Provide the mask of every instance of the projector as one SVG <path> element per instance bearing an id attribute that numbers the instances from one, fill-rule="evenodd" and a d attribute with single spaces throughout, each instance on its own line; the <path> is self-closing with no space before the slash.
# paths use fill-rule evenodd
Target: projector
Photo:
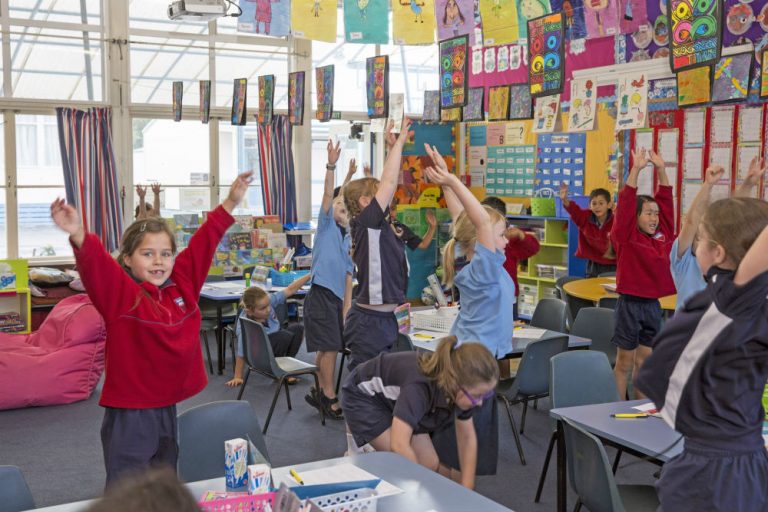
<path id="1" fill-rule="evenodd" d="M 178 21 L 209 21 L 227 15 L 228 3 L 224 0 L 178 0 L 170 3 L 168 7 L 168 16 L 171 20 Z"/>

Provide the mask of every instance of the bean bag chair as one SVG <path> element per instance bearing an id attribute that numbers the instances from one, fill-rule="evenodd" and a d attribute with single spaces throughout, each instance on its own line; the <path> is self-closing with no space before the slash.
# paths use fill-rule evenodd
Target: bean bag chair
<path id="1" fill-rule="evenodd" d="M 0 410 L 33 406 L 65 404 L 87 399 L 97 385 L 104 369 L 106 329 L 102 318 L 85 294 L 65 298 L 56 305 L 38 330 L 29 334 L 0 334 Z"/>

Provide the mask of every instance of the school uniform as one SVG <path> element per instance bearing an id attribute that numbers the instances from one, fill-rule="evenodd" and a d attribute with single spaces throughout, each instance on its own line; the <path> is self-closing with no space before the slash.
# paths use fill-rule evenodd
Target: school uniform
<path id="1" fill-rule="evenodd" d="M 743 286 L 734 285 L 734 272 L 713 268 L 708 275 L 709 283 L 705 290 L 692 296 L 665 326 L 656 341 L 653 352 L 637 375 L 636 386 L 656 404 L 664 421 L 684 436 L 684 451 L 664 465 L 657 488 L 662 511 L 768 511 L 768 457 L 762 436 L 762 427 L 765 414 L 761 401 L 768 374 L 768 309 L 765 304 L 768 293 L 768 273 L 761 274 Z"/>
<path id="2" fill-rule="evenodd" d="M 424 239 L 420 237 L 406 225 L 396 220 L 392 220 L 392 224 L 399 239 L 411 250 L 417 250 Z"/>
<path id="3" fill-rule="evenodd" d="M 680 310 L 688 299 L 700 291 L 705 289 L 706 285 L 701 269 L 691 247 L 687 248 L 682 256 L 678 257 L 679 245 L 679 237 L 673 244 L 670 253 L 670 268 L 672 277 L 677 291 L 676 310 Z"/>
<path id="4" fill-rule="evenodd" d="M 650 347 L 661 326 L 662 309 L 658 299 L 675 293 L 675 287 L 670 271 L 669 257 L 674 238 L 672 189 L 668 186 L 660 186 L 654 199 L 659 208 L 659 227 L 653 236 L 641 232 L 637 226 L 636 213 L 637 189 L 626 185 L 619 194 L 619 201 L 611 234 L 611 240 L 617 255 L 617 268 L 616 283 L 619 296 L 615 312 L 615 329 L 612 342 L 624 350 L 635 350 L 639 344 Z"/>
<path id="5" fill-rule="evenodd" d="M 350 237 L 334 222 L 332 205 L 325 211 L 321 208 L 319 213 L 317 231 L 315 237 L 311 271 L 312 285 L 304 301 L 304 320 L 307 351 L 337 352 L 343 348 L 343 304 L 347 274 L 353 274 L 354 268 L 350 254 L 351 242 Z"/>
<path id="6" fill-rule="evenodd" d="M 87 234 L 80 248 L 72 246 L 83 283 L 92 302 L 104 319 L 106 327 L 106 373 L 99 404 L 106 409 L 101 432 L 108 486 L 127 473 L 140 470 L 156 464 L 168 465 L 175 470 L 178 452 L 176 441 L 176 404 L 199 393 L 207 384 L 199 337 L 201 315 L 198 305 L 198 298 L 219 241 L 235 219 L 220 206 L 208 214 L 207 219 L 191 238 L 188 247 L 177 255 L 170 278 L 159 287 L 147 282 L 137 283 L 105 249 L 95 234 Z"/>
<path id="7" fill-rule="evenodd" d="M 358 291 L 355 304 L 349 310 L 344 327 L 344 345 L 350 349 L 349 370 L 383 352 L 389 352 L 396 341 L 398 333 L 398 328 L 394 313 L 373 310 L 362 307 L 358 304 L 370 305 L 401 304 L 405 301 L 405 291 L 407 283 L 407 265 L 403 243 L 396 235 L 390 225 L 386 210 L 382 208 L 374 196 L 369 205 L 350 221 L 353 245 L 353 260 L 357 266 Z"/>
<path id="8" fill-rule="evenodd" d="M 606 220 L 600 225 L 596 216 L 588 209 L 583 209 L 573 201 L 570 201 L 566 209 L 578 229 L 578 247 L 574 256 L 588 260 L 587 269 L 587 277 L 596 277 L 603 272 L 612 272 L 616 270 L 616 260 L 604 257 L 610 246 L 609 236 L 613 227 L 614 217 L 612 210 L 608 210 Z"/>
<path id="9" fill-rule="evenodd" d="M 293 357 L 298 353 L 303 339 L 304 329 L 301 324 L 292 324 L 283 330 L 275 310 L 277 306 L 286 302 L 286 297 L 283 290 L 269 295 L 270 305 L 270 312 L 266 321 L 262 323 L 268 335 L 269 341 L 275 357 Z M 241 328 L 241 323 L 238 319 L 236 323 L 237 353 L 237 357 L 244 358 L 244 341 Z M 244 311 L 240 314 L 240 318 L 248 318 L 246 312 Z"/>
<path id="10" fill-rule="evenodd" d="M 509 241 L 505 249 L 505 255 L 504 268 L 513 280 L 515 291 L 515 297 L 519 297 L 519 287 L 517 275 L 517 269 L 519 261 L 527 259 L 539 252 L 540 248 L 540 243 L 533 234 L 525 233 L 525 237 L 521 240 L 518 239 Z M 516 320 L 518 318 L 517 305 L 517 300 L 515 300 L 513 308 L 513 315 Z"/>
<path id="11" fill-rule="evenodd" d="M 465 411 L 456 407 L 440 388 L 434 380 L 428 378 L 421 372 L 418 361 L 419 355 L 415 352 L 399 352 L 390 354 L 381 354 L 355 368 L 345 379 L 341 400 L 347 425 L 358 446 L 363 446 L 375 439 L 391 427 L 393 417 L 397 417 L 411 427 L 414 435 L 435 432 L 454 422 L 454 417 L 465 421 L 473 416 L 473 408 Z"/>

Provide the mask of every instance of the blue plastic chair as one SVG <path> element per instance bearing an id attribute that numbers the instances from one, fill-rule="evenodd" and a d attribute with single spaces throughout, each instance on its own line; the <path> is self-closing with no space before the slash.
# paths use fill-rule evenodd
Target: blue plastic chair
<path id="1" fill-rule="evenodd" d="M 0 512 L 17 512 L 36 508 L 35 504 L 28 486 L 23 475 L 18 467 L 9 465 L 7 466 L 0 466 Z"/>
<path id="2" fill-rule="evenodd" d="M 616 345 L 612 342 L 612 338 L 615 328 L 614 310 L 606 308 L 590 307 L 581 309 L 572 325 L 570 333 L 573 335 L 589 339 L 591 340 L 590 350 L 599 351 L 605 353 L 612 368 L 615 364 L 616 358 Z"/>
<path id="3" fill-rule="evenodd" d="M 567 331 L 567 304 L 563 300 L 551 298 L 540 299 L 537 304 L 530 322 L 531 327 L 549 330 L 556 332 L 563 333 Z"/>
<path id="4" fill-rule="evenodd" d="M 601 352 L 590 350 L 561 353 L 550 359 L 549 381 L 550 399 L 552 408 L 570 407 L 584 405 L 615 402 L 620 400 L 611 367 L 605 354 Z M 557 440 L 556 422 L 552 422 L 553 431 L 546 454 L 534 501 L 538 503 L 540 499 L 552 452 Z M 617 463 L 621 452 L 618 452 L 616 462 Z M 583 309 L 577 321 L 582 318 Z"/>

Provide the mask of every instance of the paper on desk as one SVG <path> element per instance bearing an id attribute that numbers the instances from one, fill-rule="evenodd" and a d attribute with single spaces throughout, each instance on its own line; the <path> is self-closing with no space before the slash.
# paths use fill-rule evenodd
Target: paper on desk
<path id="1" fill-rule="evenodd" d="M 244 291 L 245 287 L 242 282 L 221 282 L 213 284 L 206 284 L 204 288 L 211 290 L 216 290 L 227 291 L 240 292 Z"/>
<path id="2" fill-rule="evenodd" d="M 631 407 L 640 412 L 646 413 L 650 415 L 657 414 L 659 412 L 657 408 L 653 402 L 649 402 Z"/>
<path id="3" fill-rule="evenodd" d="M 616 292 L 617 288 L 617 284 L 614 282 L 610 283 L 602 283 L 601 286 L 607 291 L 612 292 Z"/>
<path id="4" fill-rule="evenodd" d="M 514 337 L 518 338 L 533 339 L 539 339 L 546 333 L 546 329 L 524 328 L 514 330 Z"/>
<path id="5" fill-rule="evenodd" d="M 352 464 L 346 463 L 308 471 L 301 471 L 300 475 L 305 485 L 330 484 L 356 481 L 375 480 L 380 478 Z M 289 487 L 298 485 L 289 472 L 291 467 L 284 467 L 272 469 L 273 487 L 279 487 L 280 483 L 284 483 Z M 403 490 L 383 480 L 376 488 L 377 493 L 379 497 L 400 494 Z"/>

